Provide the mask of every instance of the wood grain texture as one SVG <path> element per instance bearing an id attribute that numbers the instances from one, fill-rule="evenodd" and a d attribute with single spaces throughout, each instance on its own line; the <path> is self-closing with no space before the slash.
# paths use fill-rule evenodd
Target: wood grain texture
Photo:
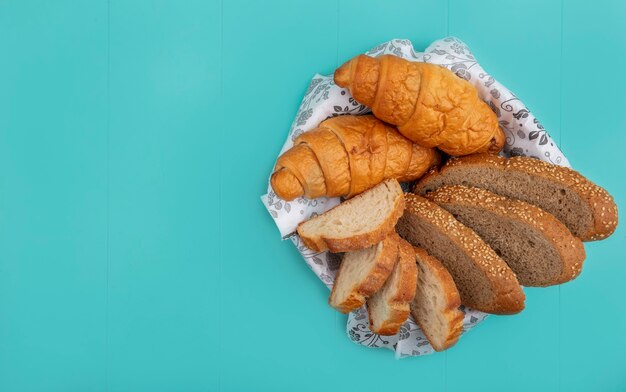
<path id="1" fill-rule="evenodd" d="M 626 80 L 618 75 L 626 66 L 626 30 L 623 22 L 626 12 L 623 1 L 604 1 L 600 3 L 585 3 L 565 1 L 563 10 L 562 85 L 562 135 L 562 146 L 572 164 L 599 184 L 607 186 L 613 194 L 618 207 L 626 206 L 625 160 L 621 157 L 622 146 L 626 145 L 626 120 L 622 114 L 626 105 Z M 586 247 L 589 262 L 577 282 L 561 289 L 559 337 L 559 352 L 560 386 L 562 391 L 609 390 L 626 390 L 626 339 L 606 331 L 615 327 L 625 331 L 626 321 L 623 299 L 625 295 L 623 282 L 626 272 L 619 249 L 624 249 L 625 233 L 623 223 L 612 237 Z M 587 155 L 591 151 L 601 151 L 601 145 L 609 146 L 601 154 L 600 162 L 596 162 Z M 604 65 L 605 72 L 590 72 L 598 61 Z M 585 54 L 591 51 L 598 54 L 597 60 Z M 583 346 L 570 344 L 572 341 L 589 342 Z"/>
<path id="2" fill-rule="evenodd" d="M 310 271 L 290 241 L 281 242 L 274 223 L 258 197 L 267 190 L 267 181 L 306 88 L 315 73 L 331 73 L 335 66 L 337 29 L 336 4 L 335 0 L 322 0 L 312 4 L 303 0 L 262 2 L 234 0 L 224 2 L 223 19 L 224 26 L 223 89 L 224 120 L 218 132 L 223 134 L 222 145 L 229 148 L 224 149 L 221 169 L 222 253 L 221 368 L 221 391 L 239 391 L 251 388 L 251 384 L 286 390 L 308 383 L 312 375 L 320 380 L 302 388 L 319 388 L 324 378 L 333 378 L 337 371 L 336 358 L 324 356 L 346 340 L 333 326 L 337 313 L 327 304 L 328 290 Z M 311 361 L 307 360 L 305 365 L 299 360 L 302 347 L 295 343 L 304 337 L 309 342 Z M 303 307 L 304 303 L 314 304 L 320 299 L 324 304 Z M 242 243 L 235 246 L 235 237 Z"/>
<path id="3" fill-rule="evenodd" d="M 626 140 L 624 115 L 626 82 L 619 74 L 626 65 L 626 4 L 618 0 L 578 1 L 539 1 L 323 0 L 318 2 L 229 0 L 151 1 L 92 0 L 83 2 L 26 0 L 0 2 L 0 355 L 0 391 L 136 391 L 199 390 L 221 391 L 264 390 L 284 391 L 425 389 L 432 391 L 459 390 L 625 390 L 626 357 L 625 266 L 622 257 L 625 233 L 621 227 L 608 240 L 587 245 L 588 262 L 580 278 L 562 288 L 527 289 L 527 310 L 515 317 L 490 317 L 445 353 L 395 362 L 390 352 L 354 346 L 345 335 L 345 318 L 326 305 L 327 289 L 308 269 L 290 242 L 283 242 L 259 199 L 304 91 L 315 72 L 329 74 L 343 61 L 391 38 L 409 38 L 420 51 L 433 40 L 451 34 L 464 39 L 487 70 L 523 99 L 561 145 L 574 167 L 613 193 L 619 206 L 626 202 L 625 163 L 619 152 Z"/>
<path id="4" fill-rule="evenodd" d="M 110 2 L 110 150 L 109 155 L 110 241 L 108 349 L 108 389 L 112 391 L 131 390 L 213 390 L 218 388 L 218 374 L 211 364 L 218 364 L 219 330 L 216 316 L 219 312 L 219 203 L 218 184 L 219 150 L 215 130 L 216 119 L 222 114 L 219 105 L 220 35 L 220 4 L 216 1 Z"/>
<path id="5" fill-rule="evenodd" d="M 559 140 L 560 42 L 560 3 L 556 1 L 547 2 L 536 0 L 520 2 L 487 0 L 476 6 L 464 1 L 450 0 L 450 34 L 465 40 L 483 67 L 518 96 L 543 123 L 555 140 Z M 508 318 L 488 318 L 480 327 L 461 337 L 459 343 L 448 355 L 447 374 L 456 376 L 448 378 L 448 390 L 455 390 L 466 385 L 466 378 L 476 374 L 477 368 L 470 364 L 477 353 L 489 363 L 493 377 L 488 381 L 492 388 L 510 388 L 515 391 L 534 390 L 556 390 L 558 386 L 558 362 L 559 356 L 557 342 L 559 330 L 559 287 L 540 288 L 526 288 L 526 309 L 519 316 Z M 474 23 L 478 18 L 485 18 L 486 23 Z M 511 386 L 511 379 L 516 379 L 515 385 Z M 514 362 L 510 358 L 524 358 Z M 534 374 L 525 378 L 524 374 Z"/>
<path id="6" fill-rule="evenodd" d="M 107 223 L 106 205 L 107 63 L 106 47 L 107 43 L 106 2 L 100 1 L 92 4 L 60 1 L 53 6 L 45 1 L 1 2 L 0 7 L 0 137 L 0 391 L 20 391 L 105 390 L 105 378 Z"/>

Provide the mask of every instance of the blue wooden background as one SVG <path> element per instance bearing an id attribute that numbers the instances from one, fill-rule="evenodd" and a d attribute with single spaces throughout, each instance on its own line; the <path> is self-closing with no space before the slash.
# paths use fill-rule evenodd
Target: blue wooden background
<path id="1" fill-rule="evenodd" d="M 621 1 L 525 0 L 437 1 L 391 0 L 375 2 L 350 0 L 280 1 L 0 0 L 0 391 L 378 391 L 382 390 L 467 391 L 626 391 L 626 268 L 623 225 L 610 240 L 587 245 L 588 259 L 582 277 L 566 286 L 527 290 L 527 310 L 514 317 L 491 317 L 446 353 L 396 361 L 390 351 L 370 350 L 352 344 L 344 334 L 345 319 L 326 305 L 327 290 L 308 269 L 290 242 L 282 242 L 259 198 L 305 88 L 314 72 L 328 73 L 348 58 L 390 38 L 410 38 L 419 50 L 435 39 L 454 34 L 466 42 L 487 70 L 521 97 L 550 131 L 577 169 L 610 190 L 621 207 L 626 205 L 625 163 L 626 129 L 626 4 Z"/>

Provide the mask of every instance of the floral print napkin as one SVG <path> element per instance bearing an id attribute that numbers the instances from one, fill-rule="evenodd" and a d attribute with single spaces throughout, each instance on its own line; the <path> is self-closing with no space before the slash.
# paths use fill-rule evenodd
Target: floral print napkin
<path id="1" fill-rule="evenodd" d="M 374 57 L 384 54 L 391 54 L 413 61 L 420 61 L 444 66 L 476 87 L 480 96 L 498 116 L 500 125 L 505 132 L 506 140 L 503 155 L 510 156 L 521 155 L 534 157 L 551 163 L 569 167 L 569 163 L 542 125 L 515 95 L 486 72 L 479 64 L 467 46 L 458 38 L 448 37 L 434 42 L 423 52 L 416 52 L 409 40 L 395 39 L 377 46 L 365 53 Z M 260 198 L 273 218 L 283 239 L 289 238 L 295 245 L 307 264 L 327 287 L 331 288 L 340 263 L 340 255 L 324 252 L 315 252 L 305 247 L 299 237 L 294 232 L 298 224 L 314 215 L 322 213 L 339 204 L 340 198 L 319 198 L 312 200 L 302 197 L 289 202 L 279 199 L 268 184 L 268 192 Z M 365 114 L 370 112 L 369 108 L 355 101 L 348 91 L 335 85 L 332 76 L 315 75 L 305 94 L 282 149 L 281 154 L 292 146 L 295 138 L 302 133 L 314 128 L 322 121 L 330 117 L 348 114 Z M 412 319 L 408 320 L 396 336 L 381 336 L 369 331 L 367 312 L 364 307 L 349 314 L 347 324 L 347 335 L 355 343 L 373 348 L 386 348 L 394 351 L 397 358 L 430 354 L 433 350 L 423 333 Z M 465 313 L 463 334 L 486 318 L 486 314 L 462 306 L 461 310 Z"/>

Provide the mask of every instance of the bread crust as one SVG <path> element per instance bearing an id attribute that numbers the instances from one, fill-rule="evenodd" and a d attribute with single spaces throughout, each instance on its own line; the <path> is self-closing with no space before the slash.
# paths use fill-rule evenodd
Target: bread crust
<path id="1" fill-rule="evenodd" d="M 385 170 L 384 174 L 385 178 L 398 178 L 399 181 L 404 181 L 399 178 L 404 177 L 409 170 L 411 163 L 413 144 L 398 132 L 387 132 L 387 138 L 388 150 Z M 437 163 L 430 162 L 429 167 L 430 167 Z M 428 149 L 426 150 L 435 152 L 435 149 Z M 420 175 L 424 173 L 425 172 L 419 173 Z"/>
<path id="2" fill-rule="evenodd" d="M 473 262 L 474 267 L 482 273 L 488 281 L 492 292 L 491 301 L 487 304 L 476 303 L 467 298 L 461 298 L 464 304 L 474 309 L 493 314 L 513 314 L 518 313 L 524 309 L 525 295 L 514 273 L 502 259 L 472 230 L 462 224 L 448 212 L 433 202 L 414 194 L 409 193 L 405 195 L 406 203 L 405 214 L 412 214 L 419 218 L 427 221 L 434 226 L 470 258 Z"/>
<path id="3" fill-rule="evenodd" d="M 417 144 L 413 144 L 412 149 L 410 163 L 406 171 L 402 176 L 398 177 L 398 181 L 403 182 L 413 181 L 419 178 L 432 167 L 440 164 L 441 158 L 441 154 L 435 149 L 422 147 Z"/>
<path id="4" fill-rule="evenodd" d="M 294 174 L 293 172 L 285 168 L 280 168 L 271 175 L 270 182 L 272 188 L 277 195 L 285 200 L 292 200 L 303 195 L 305 191 L 300 182 Z"/>
<path id="5" fill-rule="evenodd" d="M 382 145 L 386 143 L 386 135 L 383 135 L 384 139 L 384 143 L 380 137 L 381 127 L 384 129 L 383 123 L 370 116 L 342 116 L 327 120 L 321 123 L 319 127 L 325 129 L 332 131 L 341 142 L 348 156 L 350 176 L 351 179 L 347 196 L 352 196 L 361 192 L 370 187 L 372 183 L 377 184 L 382 178 L 377 182 L 374 181 L 376 168 L 381 167 L 380 163 L 386 156 L 386 150 L 384 151 L 385 157 L 382 156 Z"/>
<path id="6" fill-rule="evenodd" d="M 414 319 L 424 333 L 434 349 L 437 351 L 443 351 L 456 344 L 462 333 L 464 314 L 458 309 L 461 305 L 460 295 L 451 275 L 441 262 L 434 257 L 428 254 L 427 250 L 417 247 L 413 247 L 418 263 L 422 264 L 432 272 L 438 280 L 443 289 L 446 306 L 443 313 L 448 325 L 448 333 L 444 343 L 440 345 L 435 343 L 431 333 L 419 320 L 420 319 L 413 308 L 410 308 Z"/>
<path id="7" fill-rule="evenodd" d="M 320 123 L 317 128 L 301 134 L 295 139 L 293 147 L 286 151 L 278 158 L 270 181 L 272 188 L 277 196 L 285 200 L 292 200 L 303 195 L 309 198 L 324 196 L 333 197 L 339 196 L 352 197 L 377 184 L 386 179 L 399 178 L 403 181 L 412 181 L 418 179 L 428 169 L 440 162 L 440 156 L 436 149 L 419 146 L 400 134 L 396 128 L 370 115 L 356 116 L 352 114 L 330 118 Z"/>
<path id="8" fill-rule="evenodd" d="M 438 175 L 462 166 L 481 166 L 498 169 L 504 173 L 508 171 L 515 171 L 537 176 L 543 179 L 557 183 L 577 193 L 581 199 L 586 201 L 591 210 L 594 224 L 583 233 L 574 233 L 583 241 L 592 241 L 604 239 L 614 232 L 618 223 L 618 210 L 613 198 L 605 189 L 593 183 L 573 169 L 550 164 L 540 160 L 527 157 L 515 157 L 508 159 L 498 156 L 487 154 L 476 154 L 458 158 L 451 158 L 440 170 L 432 169 L 415 185 L 414 192 L 420 194 L 425 186 Z"/>
<path id="9" fill-rule="evenodd" d="M 301 144 L 306 144 L 314 153 L 324 175 L 326 188 L 326 196 L 332 197 L 345 195 L 349 192 L 350 184 L 350 176 L 348 155 L 341 142 L 332 131 L 324 128 L 318 128 L 303 133 L 295 139 L 294 145 Z"/>
<path id="10" fill-rule="evenodd" d="M 475 87 L 446 68 L 432 64 L 420 62 L 412 62 L 393 55 L 384 55 L 374 58 L 360 54 L 344 64 L 335 71 L 334 80 L 337 85 L 347 88 L 356 100 L 372 108 L 373 113 L 382 120 L 398 126 L 399 131 L 408 138 L 425 147 L 437 147 L 452 155 L 464 155 L 477 152 L 498 152 L 504 144 L 504 135 L 499 126 L 497 117 L 487 104 L 479 98 Z"/>
<path id="11" fill-rule="evenodd" d="M 334 285 L 329 298 L 329 303 L 332 307 L 345 314 L 357 309 L 364 305 L 367 298 L 374 294 L 381 288 L 393 269 L 398 258 L 398 238 L 396 234 L 392 233 L 383 240 L 383 248 L 381 252 L 378 256 L 375 264 L 362 282 L 356 282 L 354 288 L 344 300 L 340 302 L 335 302 L 335 289 L 338 285 Z M 341 279 L 344 264 L 342 263 L 336 276 L 335 281 Z"/>
<path id="12" fill-rule="evenodd" d="M 405 207 L 404 194 L 398 182 L 394 180 L 389 180 L 384 183 L 391 184 L 397 189 L 397 195 L 392 209 L 386 219 L 374 230 L 349 237 L 343 238 L 308 236 L 302 231 L 302 226 L 305 222 L 299 224 L 297 230 L 298 233 L 306 246 L 311 249 L 317 251 L 329 250 L 334 253 L 337 253 L 366 248 L 381 241 L 393 231 L 396 223 L 403 213 Z M 339 208 L 343 205 L 359 199 L 364 194 L 361 194 L 331 209 Z"/>
<path id="13" fill-rule="evenodd" d="M 561 263 L 561 273 L 552 280 L 535 286 L 549 286 L 564 283 L 577 277 L 581 272 L 585 255 L 585 250 L 581 241 L 571 233 L 567 227 L 551 214 L 535 206 L 525 202 L 508 198 L 504 196 L 498 195 L 483 189 L 461 186 L 445 186 L 427 194 L 426 198 L 440 205 L 451 203 L 473 207 L 479 207 L 505 219 L 516 219 L 542 233 L 544 238 L 557 250 Z"/>
<path id="14" fill-rule="evenodd" d="M 316 157 L 312 150 L 306 144 L 298 144 L 280 156 L 277 161 L 275 168 L 275 174 L 287 169 L 296 177 L 303 188 L 305 196 L 309 198 L 316 198 L 326 194 L 325 179 L 322 170 Z M 270 181 L 276 186 L 275 190 L 282 190 L 284 184 L 280 183 L 279 176 Z"/>
<path id="15" fill-rule="evenodd" d="M 370 329 L 374 332 L 381 335 L 395 335 L 408 318 L 410 311 L 410 303 L 415 295 L 418 270 L 415 261 L 415 254 L 412 246 L 402 239 L 394 232 L 398 245 L 398 260 L 400 271 L 400 277 L 398 281 L 399 286 L 396 290 L 394 295 L 386 302 L 389 309 L 389 317 L 381 322 L 378 330 L 374 326 L 375 324 L 368 307 L 368 312 L 370 325 Z"/>

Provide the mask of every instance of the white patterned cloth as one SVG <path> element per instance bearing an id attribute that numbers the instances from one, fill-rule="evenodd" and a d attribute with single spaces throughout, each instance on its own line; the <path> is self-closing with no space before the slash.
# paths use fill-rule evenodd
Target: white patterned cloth
<path id="1" fill-rule="evenodd" d="M 409 40 L 395 39 L 377 46 L 365 53 L 374 57 L 385 54 L 391 54 L 413 61 L 419 61 L 441 65 L 453 71 L 457 76 L 467 80 L 476 87 L 480 96 L 498 116 L 499 122 L 507 135 L 503 154 L 509 156 L 519 155 L 530 156 L 555 164 L 569 167 L 569 163 L 548 133 L 528 109 L 515 95 L 486 72 L 478 63 L 467 46 L 457 38 L 448 37 L 434 42 L 423 52 L 416 52 Z M 312 270 L 330 289 L 340 262 L 340 256 L 329 252 L 315 252 L 305 247 L 300 239 L 294 232 L 298 224 L 316 214 L 320 214 L 339 204 L 340 198 L 319 198 L 312 200 L 302 197 L 289 202 L 279 199 L 268 184 L 268 193 L 260 197 L 276 223 L 283 239 L 290 238 Z M 300 134 L 316 127 L 322 121 L 330 117 L 347 114 L 364 114 L 370 112 L 369 108 L 355 101 L 347 90 L 334 85 L 332 76 L 315 75 L 306 92 L 280 154 L 292 147 L 294 139 Z M 412 319 L 408 320 L 397 335 L 388 337 L 375 334 L 369 330 L 367 313 L 364 307 L 348 315 L 347 332 L 350 339 L 356 343 L 374 348 L 383 347 L 394 351 L 397 358 L 430 354 L 433 350 L 422 332 Z M 487 316 L 481 312 L 461 307 L 465 315 L 463 334 L 479 323 Z"/>

